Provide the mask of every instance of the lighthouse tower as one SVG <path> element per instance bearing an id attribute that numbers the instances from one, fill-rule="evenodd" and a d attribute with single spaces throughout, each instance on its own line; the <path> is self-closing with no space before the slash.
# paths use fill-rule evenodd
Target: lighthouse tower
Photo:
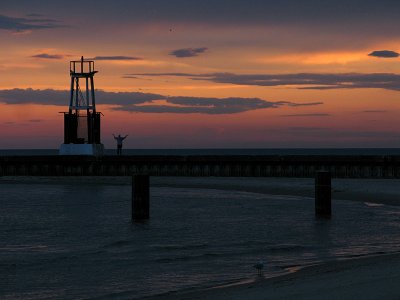
<path id="1" fill-rule="evenodd" d="M 64 112 L 64 143 L 60 146 L 59 155 L 89 155 L 102 156 L 105 147 L 101 143 L 100 118 L 101 113 L 96 111 L 96 106 L 94 84 L 94 75 L 98 72 L 94 70 L 94 60 L 85 60 L 82 56 L 80 61 L 70 61 L 70 69 L 71 83 L 69 107 L 68 112 Z"/>

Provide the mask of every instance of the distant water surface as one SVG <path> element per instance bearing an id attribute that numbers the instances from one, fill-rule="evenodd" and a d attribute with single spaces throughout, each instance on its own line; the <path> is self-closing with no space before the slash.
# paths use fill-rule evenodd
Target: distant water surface
<path id="1" fill-rule="evenodd" d="M 400 155 L 400 148 L 272 148 L 268 149 L 123 149 L 123 155 Z M 58 155 L 58 149 L 0 149 L 0 156 L 6 156 L 15 155 L 19 156 L 28 155 Z M 106 149 L 105 155 L 115 155 L 116 153 L 115 149 Z"/>
<path id="2" fill-rule="evenodd" d="M 155 187 L 151 189 L 151 218 L 148 222 L 132 224 L 130 218 L 131 185 L 86 184 L 84 178 L 79 185 L 60 182 L 49 184 L 0 182 L 1 193 L 0 214 L 0 299 L 134 299 L 176 290 L 216 285 L 238 280 L 257 277 L 252 266 L 260 260 L 265 261 L 265 276 L 273 276 L 287 272 L 291 267 L 374 254 L 399 252 L 400 248 L 399 222 L 400 208 L 359 202 L 335 201 L 333 209 L 333 218 L 329 220 L 316 219 L 314 215 L 314 202 L 311 198 L 271 196 L 253 193 L 202 189 Z"/>

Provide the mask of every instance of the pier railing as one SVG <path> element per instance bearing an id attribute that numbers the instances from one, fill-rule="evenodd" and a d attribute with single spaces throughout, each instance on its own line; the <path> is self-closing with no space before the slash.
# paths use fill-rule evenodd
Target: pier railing
<path id="1" fill-rule="evenodd" d="M 106 156 L 102 157 L 78 156 L 6 156 L 0 157 L 0 176 L 130 176 L 136 174 L 146 174 L 152 176 L 207 176 L 230 177 L 314 177 L 317 171 L 323 170 L 328 171 L 336 178 L 400 178 L 400 156 L 322 156 L 318 155 L 312 156 L 307 155 L 267 156 L 197 156 Z"/>

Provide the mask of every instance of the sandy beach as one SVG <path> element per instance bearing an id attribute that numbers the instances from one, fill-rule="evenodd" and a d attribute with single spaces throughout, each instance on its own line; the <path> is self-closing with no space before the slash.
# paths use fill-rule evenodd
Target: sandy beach
<path id="1" fill-rule="evenodd" d="M 332 261 L 299 269 L 293 269 L 291 273 L 277 277 L 269 278 L 255 275 L 253 279 L 229 285 L 185 291 L 181 291 L 155 296 L 147 299 L 272 299 L 400 299 L 400 274 L 398 270 L 400 263 L 400 254 L 384 254 L 375 256 L 358 258 L 341 261 Z M 151 177 L 151 186 L 158 187 L 186 187 L 241 191 L 277 195 L 299 196 L 314 198 L 314 179 L 310 178 L 225 178 Z M 388 179 L 332 179 L 332 202 L 344 200 L 359 201 L 382 205 L 400 205 L 400 191 L 398 187 L 399 181 Z M 92 177 L 88 178 L 76 177 L 61 178 L 39 177 L 1 177 L 0 182 L 7 183 L 37 183 L 56 184 L 60 182 L 71 184 L 80 183 L 83 179 L 89 184 L 104 184 L 131 185 L 131 177 Z"/>
<path id="2" fill-rule="evenodd" d="M 287 275 L 269 279 L 259 278 L 250 283 L 241 284 L 223 287 L 219 287 L 196 291 L 176 293 L 149 298 L 150 299 L 170 299 L 193 300 L 214 299 L 219 300 L 238 299 L 399 299 L 400 295 L 400 275 L 397 268 L 400 264 L 400 255 L 383 255 L 368 258 L 351 260 L 339 262 L 333 262 L 321 265 L 309 267 Z"/>

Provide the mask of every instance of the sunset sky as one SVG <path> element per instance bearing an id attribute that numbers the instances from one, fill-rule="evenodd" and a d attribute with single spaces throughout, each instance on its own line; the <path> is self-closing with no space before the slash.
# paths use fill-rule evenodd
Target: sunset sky
<path id="1" fill-rule="evenodd" d="M 63 119 L 60 113 L 68 109 L 69 61 L 83 57 L 94 59 L 98 73 L 95 77 L 98 108 L 104 115 L 102 122 L 102 141 L 107 149 L 116 146 L 111 134 L 129 134 L 124 146 L 128 148 L 245 148 L 322 147 L 400 147 L 400 20 L 400 1 L 387 1 L 261 0 L 116 0 L 112 1 L 0 0 L 0 149 L 33 148 L 58 148 L 63 141 Z"/>

